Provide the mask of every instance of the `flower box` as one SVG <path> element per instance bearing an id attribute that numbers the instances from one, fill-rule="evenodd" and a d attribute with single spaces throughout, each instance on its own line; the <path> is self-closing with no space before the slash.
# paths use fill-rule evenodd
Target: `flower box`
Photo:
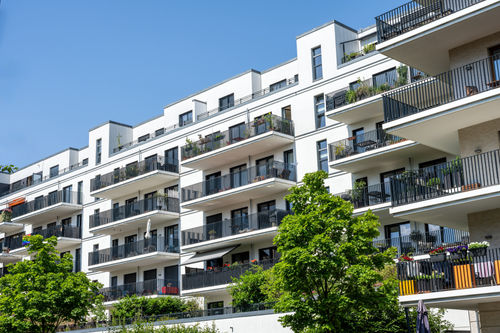
<path id="1" fill-rule="evenodd" d="M 476 257 L 479 256 L 485 256 L 487 252 L 487 248 L 485 247 L 483 248 L 477 248 L 469 249 L 471 255 Z"/>

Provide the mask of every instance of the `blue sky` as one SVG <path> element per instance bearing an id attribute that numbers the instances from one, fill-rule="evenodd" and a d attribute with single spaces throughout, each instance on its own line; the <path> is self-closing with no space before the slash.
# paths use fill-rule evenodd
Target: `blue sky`
<path id="1" fill-rule="evenodd" d="M 0 6 L 0 107 L 2 129 L 0 133 L 0 164 L 12 163 L 21 167 L 68 147 L 79 148 L 88 145 L 88 129 L 105 121 L 112 120 L 133 125 L 162 113 L 162 107 L 185 96 L 251 68 L 263 70 L 296 56 L 295 36 L 334 19 L 357 29 L 374 24 L 374 17 L 403 3 L 395 0 L 376 1 L 372 0 L 342 1 L 254 0 L 250 1 L 218 0 L 209 1 L 127 0 L 2 0 Z"/>

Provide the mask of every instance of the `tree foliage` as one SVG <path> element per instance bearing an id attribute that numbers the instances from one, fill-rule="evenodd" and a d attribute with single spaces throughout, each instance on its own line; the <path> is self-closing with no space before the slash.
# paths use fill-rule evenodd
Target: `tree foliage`
<path id="1" fill-rule="evenodd" d="M 282 258 L 275 268 L 277 282 L 282 293 L 276 306 L 277 310 L 284 312 L 295 312 L 281 317 L 282 324 L 297 332 L 312 329 L 317 332 L 349 332 L 366 331 L 365 319 L 387 305 L 392 300 L 387 295 L 385 286 L 374 287 L 383 282 L 379 270 L 392 261 L 393 251 L 380 252 L 373 245 L 373 240 L 378 234 L 378 217 L 370 212 L 354 217 L 352 204 L 328 193 L 324 185 L 324 179 L 328 176 L 324 171 L 306 174 L 303 179 L 303 185 L 293 187 L 285 198 L 292 204 L 294 214 L 284 218 L 279 228 L 279 232 L 274 241 Z"/>
<path id="2" fill-rule="evenodd" d="M 272 269 L 265 270 L 260 266 L 256 265 L 237 278 L 233 278 L 233 283 L 228 288 L 232 298 L 232 306 L 244 309 L 249 307 L 250 305 L 254 304 L 275 302 L 279 295 L 276 285 Z"/>
<path id="3" fill-rule="evenodd" d="M 53 332 L 63 322 L 71 321 L 78 322 L 84 321 L 94 307 L 102 302 L 102 296 L 98 295 L 100 284 L 89 280 L 83 272 L 72 273 L 72 257 L 69 253 L 61 257 L 55 249 L 57 242 L 56 237 L 44 239 L 39 235 L 26 237 L 29 242 L 28 250 L 32 260 L 21 261 L 14 265 L 9 265 L 9 273 L 0 279 L 0 332 Z"/>
<path id="4" fill-rule="evenodd" d="M 116 303 L 111 311 L 112 318 L 115 322 L 120 323 L 127 322 L 131 319 L 137 319 L 147 317 L 172 314 L 170 313 L 185 312 L 199 310 L 199 304 L 194 300 L 183 300 L 177 297 L 164 297 L 154 298 L 140 297 L 133 295 L 121 299 L 120 301 Z"/>
<path id="5" fill-rule="evenodd" d="M 13 165 L 0 165 L 0 173 L 6 173 L 10 174 L 13 173 L 19 169 Z"/>
<path id="6" fill-rule="evenodd" d="M 191 326 L 179 325 L 166 326 L 156 327 L 149 323 L 142 323 L 138 322 L 132 327 L 124 327 L 111 331 L 114 333 L 220 333 L 220 330 L 217 329 L 213 323 L 211 327 L 207 325 L 203 326 L 196 324 Z"/>

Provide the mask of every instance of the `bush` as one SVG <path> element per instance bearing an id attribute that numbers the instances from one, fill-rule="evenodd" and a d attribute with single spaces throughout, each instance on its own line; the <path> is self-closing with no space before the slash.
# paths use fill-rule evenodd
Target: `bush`
<path id="1" fill-rule="evenodd" d="M 263 268 L 259 266 L 255 266 L 237 278 L 233 278 L 233 284 L 228 288 L 233 299 L 232 304 L 233 307 L 246 308 L 254 304 L 275 302 L 279 296 L 279 293 L 277 293 L 274 281 L 273 269 L 263 270 Z"/>
<path id="2" fill-rule="evenodd" d="M 213 324 L 211 327 L 207 326 L 202 327 L 198 324 L 191 326 L 178 325 L 170 326 L 164 326 L 155 328 L 152 324 L 144 323 L 136 323 L 133 328 L 127 327 L 123 327 L 112 332 L 117 333 L 221 333 Z"/>
<path id="3" fill-rule="evenodd" d="M 187 312 L 199 310 L 199 307 L 195 300 L 186 301 L 176 297 L 163 297 L 153 298 L 139 297 L 135 295 L 131 296 L 128 296 L 120 300 L 111 311 L 111 314 L 115 322 L 122 322 L 126 320 L 137 318 L 163 315 L 180 312 Z"/>

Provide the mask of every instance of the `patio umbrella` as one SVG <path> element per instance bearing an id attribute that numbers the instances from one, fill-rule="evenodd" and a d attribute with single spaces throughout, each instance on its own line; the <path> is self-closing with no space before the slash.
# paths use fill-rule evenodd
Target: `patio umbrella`
<path id="1" fill-rule="evenodd" d="M 149 239 L 151 236 L 151 221 L 152 220 L 148 219 L 146 228 L 146 232 L 144 237 L 145 239 Z"/>
<path id="2" fill-rule="evenodd" d="M 428 313 L 425 305 L 423 301 L 419 300 L 417 308 L 417 315 L 416 332 L 419 333 L 430 333 L 430 327 L 428 317 Z"/>

